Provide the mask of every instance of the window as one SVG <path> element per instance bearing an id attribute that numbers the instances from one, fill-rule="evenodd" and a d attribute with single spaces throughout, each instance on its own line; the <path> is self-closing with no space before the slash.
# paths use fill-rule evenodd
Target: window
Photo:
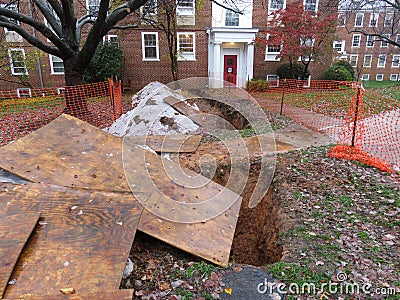
<path id="1" fill-rule="evenodd" d="M 159 60 L 158 38 L 158 33 L 156 32 L 142 32 L 142 50 L 143 60 Z"/>
<path id="2" fill-rule="evenodd" d="M 286 6 L 285 0 L 270 0 L 269 3 L 269 12 L 281 9 L 284 9 Z"/>
<path id="3" fill-rule="evenodd" d="M 10 60 L 11 74 L 14 75 L 24 75 L 28 74 L 26 65 L 24 49 L 16 48 L 11 48 L 13 49 L 8 49 L 8 52 Z"/>
<path id="4" fill-rule="evenodd" d="M 178 55 L 179 53 L 178 59 L 183 60 L 195 60 L 195 33 L 191 32 L 186 32 L 188 33 L 178 33 Z"/>
<path id="5" fill-rule="evenodd" d="M 60 95 L 64 95 L 65 93 L 65 88 L 61 87 L 63 88 L 57 88 L 57 93 Z"/>
<path id="6" fill-rule="evenodd" d="M 265 60 L 268 61 L 280 61 L 280 58 L 275 57 L 280 54 L 281 49 L 281 45 L 277 45 L 267 44 L 266 49 L 266 56 Z M 269 39 L 269 35 L 267 35 L 267 40 Z"/>
<path id="7" fill-rule="evenodd" d="M 377 67 L 383 67 L 381 68 L 385 67 L 386 63 L 386 56 L 385 54 L 381 54 L 378 56 L 378 60 Z"/>
<path id="8" fill-rule="evenodd" d="M 357 13 L 355 19 L 355 27 L 361 27 L 363 26 L 364 14 L 365 13 Z"/>
<path id="9" fill-rule="evenodd" d="M 334 49 L 338 52 L 343 53 L 345 49 L 345 40 L 340 40 L 342 41 L 334 41 L 333 46 Z"/>
<path id="10" fill-rule="evenodd" d="M 116 47 L 120 47 L 119 46 L 118 36 L 116 35 L 105 35 L 103 38 L 103 42 L 105 42 L 115 45 Z"/>
<path id="11" fill-rule="evenodd" d="M 349 63 L 352 65 L 350 66 L 357 67 L 358 59 L 358 55 L 356 54 L 352 54 L 351 56 L 350 54 Z"/>
<path id="12" fill-rule="evenodd" d="M 377 27 L 378 23 L 378 19 L 379 15 L 376 13 L 371 13 L 370 18 L 370 19 L 369 27 Z"/>
<path id="13" fill-rule="evenodd" d="M 304 11 L 317 12 L 318 8 L 318 0 L 304 0 Z"/>
<path id="14" fill-rule="evenodd" d="M 371 74 L 362 74 L 361 79 L 363 81 L 369 81 L 370 75 Z"/>
<path id="15" fill-rule="evenodd" d="M 400 54 L 396 55 L 393 55 L 392 63 L 391 67 L 396 67 L 396 68 L 400 67 Z"/>
<path id="16" fill-rule="evenodd" d="M 225 26 L 239 26 L 239 14 L 234 12 L 230 10 L 226 10 L 225 22 Z"/>
<path id="17" fill-rule="evenodd" d="M 6 8 L 12 10 L 16 12 L 18 12 L 18 6 L 15 4 L 0 4 L 0 7 Z M 19 25 L 19 21 L 16 20 L 11 18 L 8 18 L 8 20 L 16 24 L 17 25 Z M 4 29 L 5 33 L 9 32 L 13 32 L 11 31 L 9 31 L 5 26 Z"/>
<path id="18" fill-rule="evenodd" d="M 361 35 L 359 34 L 354 34 L 353 36 L 352 43 L 352 47 L 360 47 L 361 37 Z"/>
<path id="19" fill-rule="evenodd" d="M 390 39 L 390 34 L 384 34 L 382 35 L 381 48 L 386 48 L 390 45 L 389 44 L 385 38 L 388 39 Z"/>
<path id="20" fill-rule="evenodd" d="M 376 81 L 383 81 L 384 77 L 384 74 L 377 74 L 376 77 Z"/>
<path id="21" fill-rule="evenodd" d="M 29 88 L 17 88 L 17 94 L 19 98 L 30 98 L 31 96 L 31 89 Z"/>
<path id="22" fill-rule="evenodd" d="M 339 13 L 338 16 L 338 25 L 336 26 L 340 27 L 344 27 L 346 24 L 346 14 L 342 13 Z"/>
<path id="23" fill-rule="evenodd" d="M 267 80 L 269 84 L 269 87 L 279 87 L 279 76 L 277 75 L 267 75 Z"/>
<path id="24" fill-rule="evenodd" d="M 56 75 L 60 74 L 64 74 L 64 66 L 63 61 L 62 59 L 58 57 L 53 55 L 49 55 L 50 58 L 51 74 Z"/>
<path id="25" fill-rule="evenodd" d="M 195 6 L 194 4 L 194 0 L 177 0 L 177 13 L 180 15 L 194 15 L 194 10 Z"/>
<path id="26" fill-rule="evenodd" d="M 100 4 L 100 0 L 86 0 L 87 2 L 87 10 L 89 15 L 93 17 L 97 17 L 98 12 L 99 10 Z"/>
<path id="27" fill-rule="evenodd" d="M 364 67 L 371 67 L 372 63 L 372 55 L 370 54 L 368 54 L 364 56 L 363 68 Z"/>
<path id="28" fill-rule="evenodd" d="M 374 36 L 371 35 L 367 35 L 366 47 L 373 47 L 374 45 L 374 40 L 375 40 Z"/>
<path id="29" fill-rule="evenodd" d="M 398 79 L 398 74 L 391 74 L 390 76 L 390 80 L 393 81 L 397 81 Z"/>
<path id="30" fill-rule="evenodd" d="M 156 15 L 157 13 L 157 0 L 149 0 L 141 7 L 141 11 L 143 15 Z"/>
<path id="31" fill-rule="evenodd" d="M 400 34 L 397 34 L 396 37 L 396 43 L 400 44 Z M 400 25 L 400 22 L 399 23 Z"/>
<path id="32" fill-rule="evenodd" d="M 392 13 L 387 13 L 385 16 L 384 23 L 384 27 L 391 27 L 393 24 L 394 14 Z"/>

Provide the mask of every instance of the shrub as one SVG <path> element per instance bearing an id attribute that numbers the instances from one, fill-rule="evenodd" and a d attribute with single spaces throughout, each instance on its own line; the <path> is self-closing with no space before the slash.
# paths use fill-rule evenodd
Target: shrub
<path id="1" fill-rule="evenodd" d="M 329 80 L 346 81 L 351 81 L 354 79 L 353 78 L 350 72 L 346 67 L 339 65 L 331 65 L 325 74 L 325 79 Z"/>
<path id="2" fill-rule="evenodd" d="M 350 73 L 353 80 L 355 77 L 355 71 L 352 65 L 346 60 L 337 60 L 332 63 L 332 66 L 341 66 L 347 69 Z"/>
<path id="3" fill-rule="evenodd" d="M 248 92 L 252 92 L 257 91 L 262 92 L 268 90 L 269 86 L 269 85 L 268 81 L 260 79 L 256 80 L 252 79 L 249 81 L 247 81 L 246 85 L 246 89 Z"/>
<path id="4" fill-rule="evenodd" d="M 303 64 L 299 63 L 294 63 L 293 62 L 292 67 L 289 62 L 280 65 L 277 70 L 277 74 L 281 80 L 286 78 L 291 79 L 304 79 L 303 76 L 305 66 Z M 309 72 L 307 71 L 305 75 L 305 79 L 309 76 Z"/>
<path id="5" fill-rule="evenodd" d="M 119 75 L 119 71 L 123 66 L 123 53 L 121 49 L 117 46 L 115 44 L 106 42 L 99 44 L 91 61 L 84 74 L 84 79 L 86 83 L 91 83 L 104 81 L 116 75 Z"/>

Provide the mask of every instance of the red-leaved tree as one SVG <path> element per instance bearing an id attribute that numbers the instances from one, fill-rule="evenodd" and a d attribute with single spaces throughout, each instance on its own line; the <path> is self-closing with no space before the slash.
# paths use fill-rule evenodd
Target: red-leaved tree
<path id="1" fill-rule="evenodd" d="M 263 41 L 268 45 L 281 45 L 281 49 L 280 54 L 276 57 L 289 62 L 291 66 L 296 62 L 300 60 L 304 66 L 303 77 L 308 73 L 308 69 L 311 62 L 320 62 L 321 58 L 326 58 L 327 55 L 332 55 L 333 51 L 332 45 L 335 35 L 337 20 L 337 11 L 320 8 L 318 14 L 314 11 L 305 10 L 303 6 L 303 0 L 297 0 L 288 3 L 286 8 L 275 11 L 269 16 L 266 33 L 268 38 Z"/>

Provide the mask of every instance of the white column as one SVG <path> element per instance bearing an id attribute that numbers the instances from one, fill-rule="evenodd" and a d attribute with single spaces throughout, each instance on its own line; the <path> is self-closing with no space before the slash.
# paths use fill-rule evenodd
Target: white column
<path id="1" fill-rule="evenodd" d="M 254 43 L 252 42 L 247 44 L 247 66 L 246 77 L 246 81 L 253 78 L 254 59 Z"/>
<path id="2" fill-rule="evenodd" d="M 213 78 L 220 80 L 222 82 L 215 82 L 212 87 L 220 87 L 222 84 L 223 76 L 221 64 L 221 47 L 222 43 L 220 42 L 214 42 L 213 45 L 213 56 L 211 69 L 212 71 L 210 76 Z"/>

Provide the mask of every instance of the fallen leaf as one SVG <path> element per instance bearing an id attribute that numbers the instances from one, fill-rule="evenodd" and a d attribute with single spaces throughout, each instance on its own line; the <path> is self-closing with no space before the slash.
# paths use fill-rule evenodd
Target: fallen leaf
<path id="1" fill-rule="evenodd" d="M 75 294 L 76 291 L 72 288 L 64 288 L 59 290 L 61 293 L 66 295 Z"/>
<path id="2" fill-rule="evenodd" d="M 232 293 L 232 288 L 228 287 L 224 289 L 225 293 L 229 294 L 230 296 Z"/>

